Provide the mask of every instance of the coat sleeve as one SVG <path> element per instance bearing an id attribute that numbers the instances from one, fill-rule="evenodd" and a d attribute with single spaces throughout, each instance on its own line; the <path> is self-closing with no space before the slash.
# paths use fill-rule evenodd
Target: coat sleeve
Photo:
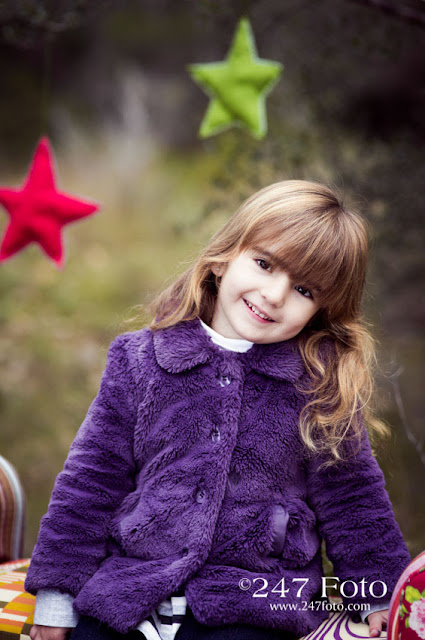
<path id="1" fill-rule="evenodd" d="M 42 517 L 38 538 L 33 553 L 24 588 L 33 595 L 40 589 L 51 588 L 75 596 L 108 555 L 107 548 L 109 527 L 115 510 L 125 495 L 134 489 L 135 468 L 133 454 L 133 433 L 135 421 L 135 384 L 128 359 L 128 346 L 129 334 L 123 334 L 115 339 L 109 348 L 106 367 L 101 380 L 99 390 L 71 446 L 63 469 L 57 476 L 46 515 Z"/>
<path id="2" fill-rule="evenodd" d="M 357 609 L 381 603 L 389 598 L 401 573 L 410 561 L 410 556 L 394 514 L 385 485 L 384 475 L 372 453 L 366 429 L 363 424 L 360 445 L 351 443 L 344 448 L 345 461 L 323 469 L 324 457 L 318 456 L 310 460 L 308 468 L 308 499 L 317 517 L 319 532 L 325 542 L 327 555 L 333 565 L 334 573 L 340 580 L 340 584 L 345 581 L 354 581 L 354 585 L 348 582 L 343 587 L 343 601 L 352 618 L 358 620 L 359 614 L 354 613 L 352 605 Z M 388 591 L 380 598 L 385 588 L 381 583 L 374 581 L 382 581 Z"/>

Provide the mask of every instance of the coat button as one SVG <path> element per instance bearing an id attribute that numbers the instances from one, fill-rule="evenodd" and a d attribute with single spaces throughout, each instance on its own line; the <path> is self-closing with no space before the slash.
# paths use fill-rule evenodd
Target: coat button
<path id="1" fill-rule="evenodd" d="M 220 431 L 218 427 L 214 427 L 216 428 L 213 428 L 210 435 L 211 437 L 212 442 L 214 442 L 215 443 L 220 441 L 221 437 Z"/>
<path id="2" fill-rule="evenodd" d="M 195 498 L 198 503 L 202 503 L 205 499 L 206 495 L 206 490 L 202 488 L 200 488 L 196 493 L 196 494 Z"/>
<path id="3" fill-rule="evenodd" d="M 219 377 L 219 384 L 223 387 L 224 387 L 230 384 L 231 380 L 229 377 L 222 374 Z"/>
<path id="4" fill-rule="evenodd" d="M 187 548 L 183 548 L 181 551 L 181 555 L 183 556 L 187 556 L 189 552 Z"/>

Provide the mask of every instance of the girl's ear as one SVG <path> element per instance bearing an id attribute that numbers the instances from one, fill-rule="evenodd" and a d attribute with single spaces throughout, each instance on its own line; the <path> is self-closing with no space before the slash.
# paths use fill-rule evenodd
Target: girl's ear
<path id="1" fill-rule="evenodd" d="M 211 268 L 212 272 L 217 276 L 221 276 L 222 274 L 224 269 L 224 265 L 222 264 L 214 264 Z"/>

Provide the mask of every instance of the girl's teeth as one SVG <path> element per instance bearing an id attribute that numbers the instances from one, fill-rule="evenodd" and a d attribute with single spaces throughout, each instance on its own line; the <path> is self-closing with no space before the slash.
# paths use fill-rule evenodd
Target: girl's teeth
<path id="1" fill-rule="evenodd" d="M 262 318 L 267 320 L 271 320 L 272 319 L 257 311 L 257 310 L 251 303 L 247 302 L 248 306 L 252 309 L 251 310 Z"/>

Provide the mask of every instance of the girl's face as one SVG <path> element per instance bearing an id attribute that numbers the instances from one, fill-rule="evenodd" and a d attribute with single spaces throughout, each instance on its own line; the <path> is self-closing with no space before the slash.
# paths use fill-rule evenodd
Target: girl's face
<path id="1" fill-rule="evenodd" d="M 221 265 L 213 266 L 213 272 L 222 276 L 211 324 L 212 329 L 226 337 L 247 340 L 257 343 L 267 344 L 287 340 L 295 336 L 300 332 L 319 309 L 319 305 L 314 291 L 310 291 L 303 282 L 294 282 L 287 273 L 278 267 L 272 251 L 248 249 L 241 253 L 225 267 Z"/>

